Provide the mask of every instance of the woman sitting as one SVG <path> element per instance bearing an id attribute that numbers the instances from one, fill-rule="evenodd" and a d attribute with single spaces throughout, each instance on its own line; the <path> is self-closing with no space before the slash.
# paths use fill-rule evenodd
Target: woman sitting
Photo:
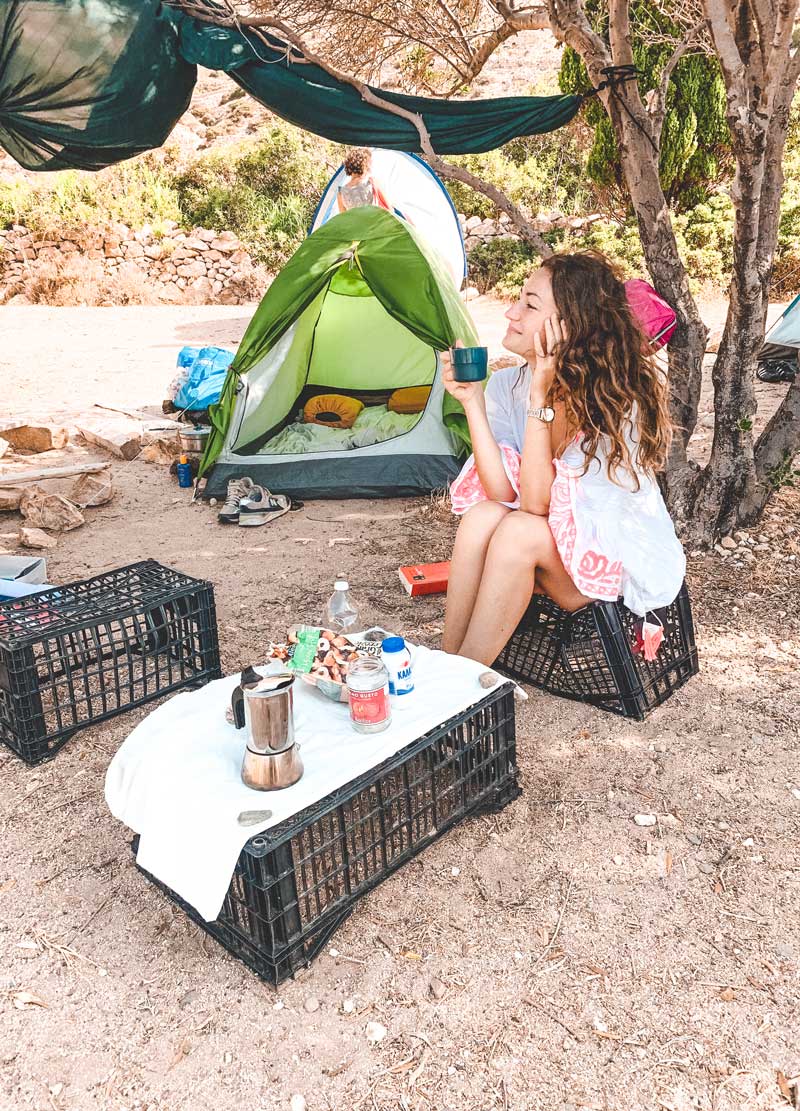
<path id="1" fill-rule="evenodd" d="M 504 346 L 525 362 L 492 374 L 484 393 L 481 383 L 459 383 L 454 378 L 449 355 L 443 355 L 444 387 L 465 407 L 474 453 L 450 489 L 454 512 L 463 514 L 452 555 L 444 633 L 444 649 L 491 665 L 517 627 L 534 590 L 545 593 L 564 609 L 574 611 L 594 599 L 615 600 L 621 595 L 626 606 L 641 617 L 674 601 L 684 578 L 685 558 L 654 477 L 664 463 L 671 436 L 666 381 L 652 359 L 648 342 L 631 312 L 621 279 L 604 256 L 591 252 L 552 256 L 526 280 L 518 302 L 509 309 Z"/>

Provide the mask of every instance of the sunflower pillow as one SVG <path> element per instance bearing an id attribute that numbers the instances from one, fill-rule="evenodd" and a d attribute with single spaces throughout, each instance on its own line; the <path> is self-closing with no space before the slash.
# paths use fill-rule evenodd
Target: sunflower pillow
<path id="1" fill-rule="evenodd" d="M 337 394 L 323 394 L 311 398 L 306 404 L 303 411 L 305 423 L 314 423 L 335 428 L 350 428 L 364 407 L 361 402 L 353 398 Z"/>

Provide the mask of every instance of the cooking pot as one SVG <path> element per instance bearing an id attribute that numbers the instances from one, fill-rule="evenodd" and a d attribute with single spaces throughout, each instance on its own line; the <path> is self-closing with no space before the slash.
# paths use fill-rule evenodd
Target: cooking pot
<path id="1" fill-rule="evenodd" d="M 204 451 L 210 434 L 210 428 L 196 426 L 192 428 L 181 429 L 179 433 L 179 443 L 181 450 L 187 452 L 200 453 Z"/>

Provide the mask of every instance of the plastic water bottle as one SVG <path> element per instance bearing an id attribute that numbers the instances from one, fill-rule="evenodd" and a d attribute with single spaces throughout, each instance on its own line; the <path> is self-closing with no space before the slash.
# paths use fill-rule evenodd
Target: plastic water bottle
<path id="1" fill-rule="evenodd" d="M 186 455 L 181 455 L 177 466 L 178 486 L 184 488 L 191 488 L 193 483 L 191 468 Z"/>
<path id="2" fill-rule="evenodd" d="M 331 630 L 344 633 L 355 630 L 358 619 L 358 613 L 357 608 L 349 593 L 349 583 L 344 578 L 338 578 L 334 584 L 334 591 L 327 604 L 327 624 Z"/>
<path id="3" fill-rule="evenodd" d="M 409 697 L 415 689 L 410 652 L 403 638 L 398 636 L 384 638 L 382 644 L 381 657 L 389 675 L 389 690 L 393 707 L 400 708 L 409 705 Z"/>

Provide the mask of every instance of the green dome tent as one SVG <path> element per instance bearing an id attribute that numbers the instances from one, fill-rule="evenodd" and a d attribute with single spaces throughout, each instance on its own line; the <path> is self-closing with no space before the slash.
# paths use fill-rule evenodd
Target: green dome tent
<path id="1" fill-rule="evenodd" d="M 299 497 L 410 496 L 448 486 L 470 446 L 463 409 L 442 387 L 437 353 L 460 339 L 468 345 L 477 343 L 476 333 L 445 263 L 411 226 L 379 207 L 363 207 L 338 215 L 308 237 L 274 280 L 253 317 L 232 363 L 219 403 L 210 410 L 214 427 L 199 472 L 208 477 L 205 495 L 220 496 L 230 478 L 246 475 L 273 490 Z M 391 421 L 384 410 L 392 392 L 405 387 L 431 387 L 424 412 L 398 423 L 395 435 L 353 445 L 353 435 L 342 436 L 340 443 L 302 443 L 300 434 L 309 431 L 297 417 L 305 402 L 318 395 L 337 393 L 363 402 L 365 415 L 379 417 L 382 437 Z"/>

